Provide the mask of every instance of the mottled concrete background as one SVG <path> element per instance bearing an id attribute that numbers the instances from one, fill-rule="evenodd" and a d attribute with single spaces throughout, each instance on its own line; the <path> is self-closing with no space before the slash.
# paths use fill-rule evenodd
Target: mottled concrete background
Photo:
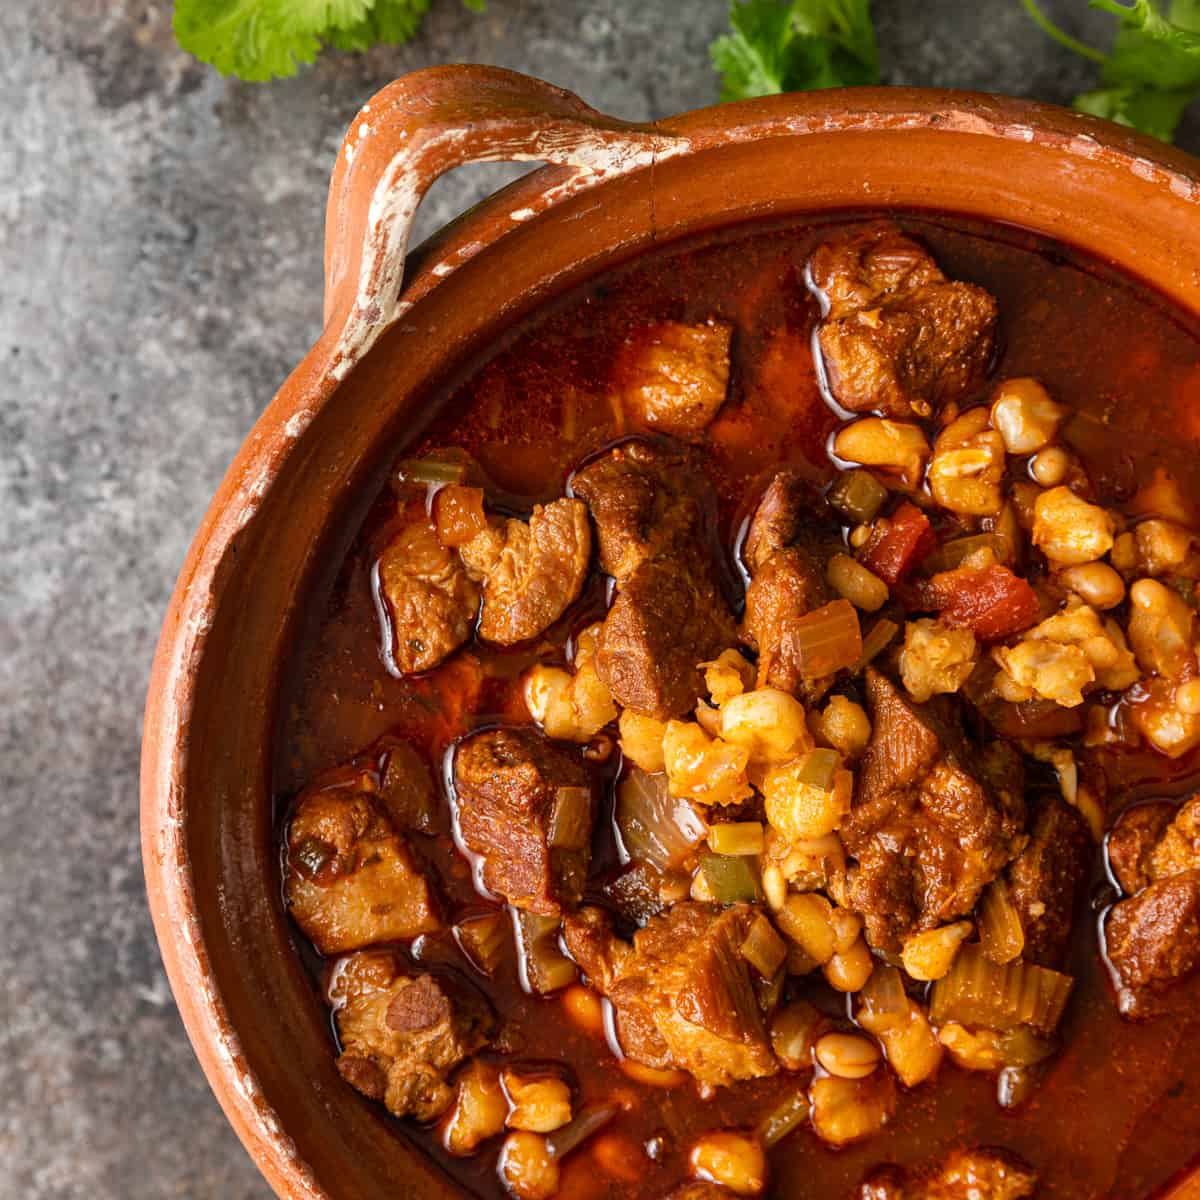
<path id="1" fill-rule="evenodd" d="M 484 17 L 440 0 L 417 42 L 357 58 L 330 56 L 298 79 L 266 86 L 226 82 L 174 48 L 167 4 L 133 0 L 5 0 L 0 6 L 0 552 L 0 1025 L 0 1196 L 33 1200 L 267 1197 L 267 1190 L 225 1123 L 190 1052 L 167 988 L 145 908 L 136 834 L 138 741 L 147 671 L 164 606 L 188 541 L 231 455 L 274 390 L 319 332 L 322 219 L 327 174 L 345 125 L 366 97 L 397 74 L 432 63 L 472 59 L 529 71 L 576 90 L 600 109 L 638 120 L 706 104 L 716 97 L 705 48 L 724 23 L 725 0 L 492 0 Z M 876 0 L 885 81 L 980 87 L 1062 101 L 1086 83 L 1090 70 L 1032 30 L 1015 0 Z M 427 232 L 504 177 L 497 168 L 464 172 L 440 184 L 420 217 Z M 1076 0 L 1050 4 L 1073 30 L 1101 34 L 1107 21 Z M 1200 124 L 1193 118 L 1181 140 L 1200 149 Z"/>

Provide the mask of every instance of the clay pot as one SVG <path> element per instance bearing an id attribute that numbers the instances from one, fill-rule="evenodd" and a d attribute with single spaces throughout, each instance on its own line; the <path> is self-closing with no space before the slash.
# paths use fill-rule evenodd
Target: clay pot
<path id="1" fill-rule="evenodd" d="M 704 110 L 645 127 L 618 123 L 544 83 L 504 71 L 464 65 L 417 72 L 383 89 L 356 117 L 338 155 L 330 191 L 326 239 L 326 330 L 262 415 L 224 479 L 186 558 L 163 628 L 149 688 L 141 780 L 143 855 L 155 926 L 176 1000 L 207 1077 L 242 1141 L 280 1196 L 348 1199 L 453 1195 L 446 1177 L 407 1142 L 380 1109 L 359 1097 L 335 1073 L 326 1014 L 289 941 L 272 841 L 269 781 L 275 698 L 309 576 L 385 458 L 423 415 L 440 379 L 504 326 L 583 277 L 659 242 L 751 217 L 844 207 L 924 207 L 1012 222 L 1070 242 L 1135 273 L 1187 308 L 1200 312 L 1195 236 L 1200 205 L 1200 164 L 1177 151 L 1101 121 L 1029 102 L 947 91 L 868 89 L 792 95 Z M 404 261 L 408 227 L 420 196 L 438 175 L 462 163 L 487 159 L 550 161 L 454 223 Z"/>

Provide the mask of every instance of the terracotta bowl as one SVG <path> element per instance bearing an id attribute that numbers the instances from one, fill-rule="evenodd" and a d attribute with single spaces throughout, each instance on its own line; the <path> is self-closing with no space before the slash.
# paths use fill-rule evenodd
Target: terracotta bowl
<path id="1" fill-rule="evenodd" d="M 453 1184 L 399 1136 L 383 1112 L 353 1093 L 336 1075 L 327 1022 L 290 942 L 271 841 L 270 760 L 276 696 L 311 574 L 382 462 L 423 414 L 446 374 L 505 326 L 588 274 L 678 236 L 757 217 L 851 206 L 932 208 L 1014 223 L 1074 244 L 1135 274 L 1187 309 L 1200 310 L 1200 163 L 1108 123 L 1030 102 L 948 91 L 869 89 L 795 95 L 703 110 L 644 127 L 612 120 L 543 82 L 495 69 L 460 65 L 414 73 L 382 90 L 357 115 L 337 157 L 330 190 L 325 249 L 325 331 L 267 408 L 226 474 L 187 556 L 163 628 L 149 688 L 141 780 L 143 853 L 154 922 L 176 1000 L 207 1077 L 243 1142 L 279 1196 L 345 1199 L 453 1196 Z M 441 172 L 480 159 L 550 162 L 476 208 L 405 260 L 408 226 L 423 193 Z"/>

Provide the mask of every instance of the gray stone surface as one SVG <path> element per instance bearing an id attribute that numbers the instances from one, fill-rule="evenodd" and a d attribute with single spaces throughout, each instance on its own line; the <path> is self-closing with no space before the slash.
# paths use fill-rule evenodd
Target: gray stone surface
<path id="1" fill-rule="evenodd" d="M 324 186 L 342 130 L 361 102 L 395 74 L 436 62 L 477 59 L 538 73 L 620 116 L 642 119 L 708 103 L 716 95 L 705 48 L 724 23 L 725 0 L 492 0 L 484 17 L 440 0 L 417 41 L 357 58 L 330 56 L 297 79 L 263 87 L 224 81 L 177 51 L 169 31 L 169 5 L 136 0 L 0 4 L 0 361 L 4 362 L 0 416 L 0 772 L 0 1194 L 32 1200 L 266 1197 L 267 1190 L 225 1124 L 192 1057 L 167 989 L 145 908 L 137 844 L 137 766 L 142 700 L 158 624 L 187 543 L 229 459 L 263 405 L 318 332 Z M 1086 83 L 1090 69 L 1040 37 L 1012 0 L 877 0 L 886 81 L 983 87 L 1063 100 Z M 503 169 L 478 170 L 442 182 L 420 218 L 427 231 L 507 176 Z M 1103 31 L 1107 23 L 1076 0 L 1049 5 L 1077 30 Z M 1200 149 L 1200 126 L 1193 117 L 1181 140 Z"/>

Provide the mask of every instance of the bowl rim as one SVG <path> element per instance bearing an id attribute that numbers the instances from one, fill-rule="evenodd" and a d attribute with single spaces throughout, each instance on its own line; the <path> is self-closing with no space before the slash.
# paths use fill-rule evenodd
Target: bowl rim
<path id="1" fill-rule="evenodd" d="M 212 622 L 219 569 L 233 539 L 254 518 L 279 471 L 317 415 L 330 403 L 341 383 L 333 372 L 341 329 L 334 318 L 264 411 L 226 474 L 187 553 L 163 625 L 148 689 L 141 767 L 141 838 L 149 901 L 163 962 L 185 1027 L 216 1096 L 244 1146 L 276 1192 L 294 1200 L 331 1200 L 265 1097 L 212 974 L 197 908 L 198 882 L 189 857 L 186 767 L 193 684 Z M 1036 102 L 940 89 L 872 88 L 789 95 L 695 110 L 642 128 L 689 141 L 684 155 L 763 138 L 874 132 L 902 138 L 913 131 L 974 134 L 995 139 L 997 145 L 1031 143 L 1055 150 L 1067 165 L 1076 159 L 1132 175 L 1155 189 L 1200 207 L 1200 160 L 1109 123 Z M 552 211 L 565 169 L 549 165 L 515 182 L 444 228 L 410 256 L 406 290 L 428 295 L 464 260 L 464 248 L 487 249 L 512 233 L 514 208 Z"/>

